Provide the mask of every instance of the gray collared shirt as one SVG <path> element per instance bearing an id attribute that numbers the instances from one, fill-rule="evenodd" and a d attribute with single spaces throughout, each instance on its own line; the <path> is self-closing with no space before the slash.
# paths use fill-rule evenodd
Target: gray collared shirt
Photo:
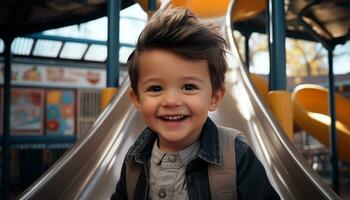
<path id="1" fill-rule="evenodd" d="M 199 149 L 200 144 L 198 140 L 194 143 L 183 150 L 177 152 L 171 153 L 167 153 L 161 152 L 157 144 L 157 139 L 153 146 L 150 165 L 149 172 L 149 199 L 153 200 L 187 200 L 188 198 L 187 188 L 185 179 L 185 175 L 186 167 L 189 161 L 194 158 L 197 153 Z"/>

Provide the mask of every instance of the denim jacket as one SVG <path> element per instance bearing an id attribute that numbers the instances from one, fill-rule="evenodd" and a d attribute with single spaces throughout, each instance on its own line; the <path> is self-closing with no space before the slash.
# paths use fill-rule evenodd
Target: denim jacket
<path id="1" fill-rule="evenodd" d="M 200 136 L 200 148 L 196 157 L 188 163 L 186 170 L 186 178 L 189 200 L 198 200 L 211 199 L 208 177 L 208 164 L 220 163 L 220 151 L 218 133 L 218 128 L 209 117 L 203 126 Z M 237 180 L 236 179 L 238 198 L 241 200 L 254 200 L 267 199 L 269 200 L 280 199 L 280 197 L 271 185 L 266 175 L 264 168 L 251 149 L 243 140 L 238 137 L 235 141 Z M 135 197 L 136 200 L 146 200 L 148 196 L 148 161 L 150 160 L 152 149 L 154 142 L 157 138 L 157 134 L 147 127 L 141 134 L 134 144 L 129 150 L 124 161 L 119 182 L 117 184 L 115 193 L 111 197 L 112 200 L 127 200 L 126 179 L 126 162 L 132 159 L 137 163 L 143 165 L 143 170 L 141 171 L 139 179 L 136 186 Z"/>

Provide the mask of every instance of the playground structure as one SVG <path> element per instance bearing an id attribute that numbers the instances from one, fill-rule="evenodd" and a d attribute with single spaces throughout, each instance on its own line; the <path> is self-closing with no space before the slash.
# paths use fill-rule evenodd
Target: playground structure
<path id="1" fill-rule="evenodd" d="M 246 70 L 243 66 L 232 36 L 231 20 L 232 4 L 227 19 L 227 34 L 232 50 L 233 56 L 229 56 L 230 71 L 227 77 L 227 94 L 221 107 L 215 112 L 210 115 L 218 124 L 233 127 L 237 127 L 247 134 L 249 142 L 266 168 L 270 180 L 283 199 L 293 199 L 308 198 L 315 199 L 337 199 L 337 196 L 305 162 L 297 152 L 270 112 L 263 105 L 257 95 L 251 83 Z M 93 126 L 89 135 L 82 139 L 47 173 L 23 194 L 22 199 L 33 198 L 70 198 L 74 199 L 79 198 L 89 199 L 100 198 L 107 198 L 113 190 L 120 171 L 121 163 L 129 145 L 133 142 L 144 125 L 141 121 L 141 117 L 136 112 L 127 97 L 128 83 L 124 83 L 118 94 L 106 108 Z M 64 187 L 57 187 L 57 185 L 72 185 L 68 189 Z M 84 167 L 77 166 L 78 159 L 80 164 L 85 162 Z M 291 174 L 298 174 L 297 177 Z"/>
<path id="2" fill-rule="evenodd" d="M 217 112 L 210 115 L 218 124 L 241 129 L 247 136 L 249 142 L 266 169 L 270 180 L 283 199 L 335 199 L 339 198 L 310 167 L 303 159 L 286 136 L 282 128 L 278 123 L 274 116 L 261 100 L 268 97 L 259 98 L 244 66 L 235 44 L 232 32 L 232 20 L 237 18 L 241 20 L 258 15 L 260 7 L 243 7 L 246 11 L 236 15 L 232 8 L 238 9 L 241 1 L 236 1 L 234 6 L 225 1 L 221 4 L 211 5 L 202 0 L 200 6 L 207 5 L 207 9 L 216 9 L 221 10 L 215 16 L 221 16 L 229 6 L 229 11 L 226 17 L 226 34 L 231 47 L 231 54 L 228 58 L 231 70 L 227 77 L 227 94 L 223 103 Z M 128 100 L 127 93 L 129 86 L 128 82 L 123 83 L 116 97 L 108 104 L 87 135 L 77 142 L 74 147 L 59 160 L 38 180 L 21 195 L 20 199 L 104 199 L 108 199 L 113 190 L 119 175 L 121 164 L 128 148 L 133 142 L 144 125 L 141 118 Z M 205 17 L 215 17 L 206 15 L 212 12 L 206 12 L 204 8 L 197 9 L 190 1 L 174 1 L 174 5 L 181 6 L 193 5 L 192 9 L 199 15 Z M 256 88 L 264 91 L 268 88 L 259 83 Z M 220 9 L 214 6 L 219 5 Z M 144 1 L 146 6 L 148 1 Z"/>
<path id="3" fill-rule="evenodd" d="M 310 134 L 320 142 L 327 147 L 329 147 L 329 134 L 330 120 L 328 108 L 329 104 L 328 95 L 328 90 L 321 86 L 309 84 L 303 84 L 296 87 L 293 91 L 293 107 L 294 123 Z M 349 163 L 350 161 L 350 150 L 348 147 L 350 144 L 350 120 L 349 115 L 350 101 L 339 94 L 335 94 L 336 110 L 336 118 L 337 120 L 336 125 L 338 141 L 338 151 L 340 160 Z M 253 83 L 262 99 L 269 105 L 268 96 L 268 82 L 260 76 L 255 74 L 250 74 Z"/>
<path id="4" fill-rule="evenodd" d="M 329 147 L 329 134 L 330 118 L 328 114 L 328 106 L 329 102 L 327 98 L 328 96 L 328 90 L 323 87 L 315 85 L 300 85 L 296 87 L 293 93 L 294 113 L 296 123 L 319 141 L 326 146 Z M 335 95 L 336 109 L 336 124 L 338 147 L 339 159 L 345 162 L 350 163 L 350 151 L 349 147 L 350 143 L 350 120 L 349 116 L 350 110 L 350 101 L 338 94 Z"/>

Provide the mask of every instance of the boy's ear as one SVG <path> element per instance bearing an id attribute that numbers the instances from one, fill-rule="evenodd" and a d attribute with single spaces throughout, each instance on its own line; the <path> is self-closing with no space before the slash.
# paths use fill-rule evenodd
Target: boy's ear
<path id="1" fill-rule="evenodd" d="M 130 98 L 132 102 L 139 112 L 143 111 L 142 110 L 142 107 L 138 97 L 136 93 L 132 90 L 130 90 L 129 95 Z"/>
<path id="2" fill-rule="evenodd" d="M 220 87 L 222 88 L 218 89 L 213 93 L 209 107 L 209 111 L 215 111 L 220 104 L 225 94 L 225 87 Z"/>

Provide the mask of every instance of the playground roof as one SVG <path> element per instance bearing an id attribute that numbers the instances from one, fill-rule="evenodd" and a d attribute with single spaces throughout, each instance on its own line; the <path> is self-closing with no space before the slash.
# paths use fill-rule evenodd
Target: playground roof
<path id="1" fill-rule="evenodd" d="M 344 43 L 350 39 L 350 0 L 337 0 L 333 1 L 321 0 L 287 0 L 285 5 L 286 7 L 286 29 L 287 27 L 286 35 L 293 38 L 317 41 L 322 43 L 327 46 L 334 47 L 335 45 Z M 239 30 L 246 33 L 256 32 L 265 33 L 267 28 L 266 26 L 267 18 L 267 8 L 265 11 L 253 18 L 236 23 L 235 27 Z"/>
<path id="2" fill-rule="evenodd" d="M 0 37 L 13 37 L 42 31 L 55 28 L 86 22 L 106 15 L 107 11 L 106 0 L 26 0 L 2 0 L 0 3 Z M 121 7 L 123 9 L 135 3 L 131 0 L 122 0 Z"/>

